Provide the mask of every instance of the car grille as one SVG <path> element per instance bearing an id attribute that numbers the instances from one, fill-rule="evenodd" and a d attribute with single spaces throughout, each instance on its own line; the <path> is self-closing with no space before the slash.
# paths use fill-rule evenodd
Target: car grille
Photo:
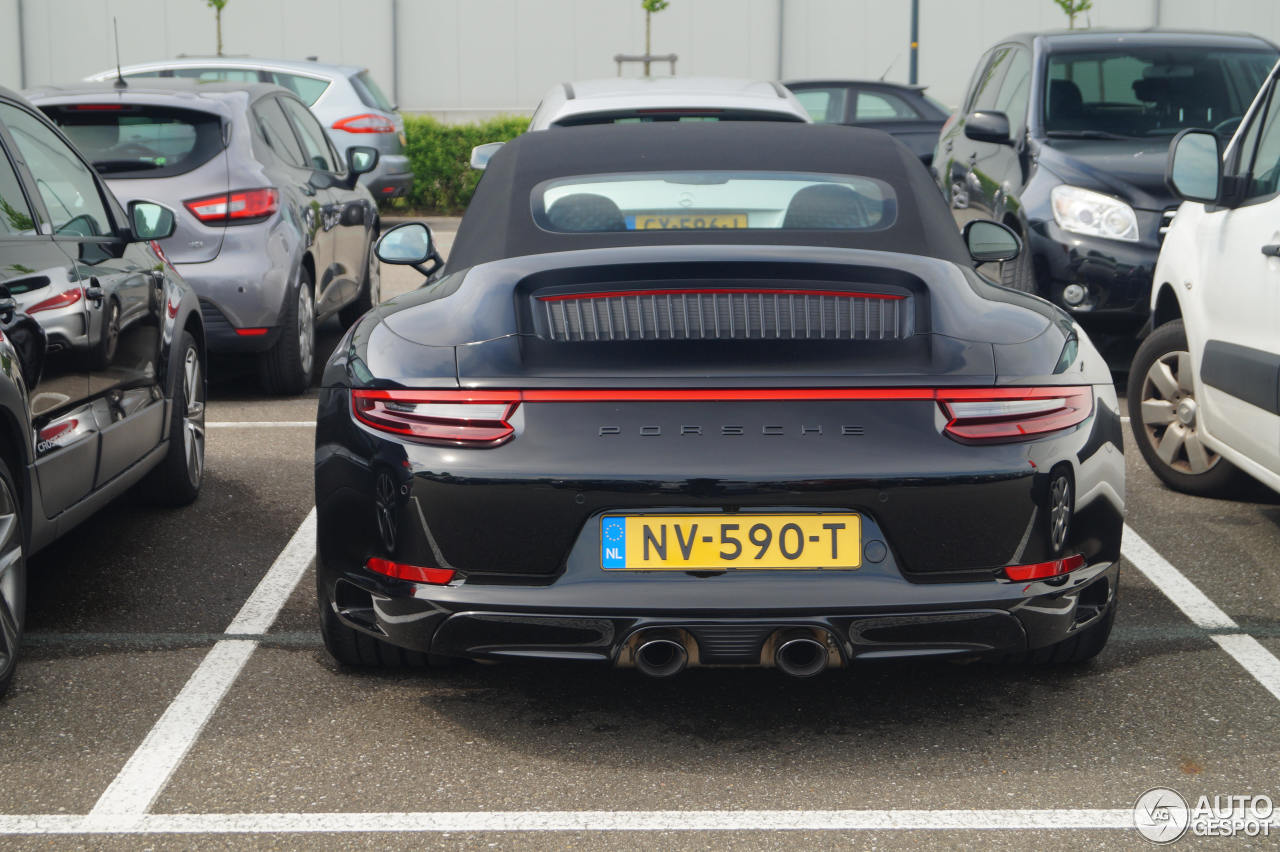
<path id="1" fill-rule="evenodd" d="M 535 297 L 534 304 L 540 334 L 554 341 L 691 340 L 769 339 L 782 340 L 898 340 L 910 335 L 909 297 L 880 294 L 762 290 L 667 291 Z"/>
<path id="2" fill-rule="evenodd" d="M 1175 215 L 1177 211 L 1176 207 L 1163 210 L 1159 227 L 1159 239 L 1161 243 L 1171 226 Z"/>

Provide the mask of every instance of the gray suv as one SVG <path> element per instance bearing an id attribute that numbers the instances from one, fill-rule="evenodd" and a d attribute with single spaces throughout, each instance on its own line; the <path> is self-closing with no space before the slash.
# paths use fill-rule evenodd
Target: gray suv
<path id="1" fill-rule="evenodd" d="M 209 352 L 256 354 L 263 386 L 271 393 L 299 393 L 309 385 L 314 361 L 316 323 L 336 313 L 348 324 L 380 300 L 379 266 L 371 247 L 380 229 L 376 204 L 367 189 L 357 185 L 357 177 L 375 167 L 380 156 L 372 147 L 349 147 L 344 163 L 305 104 L 293 93 L 275 85 L 136 80 L 131 85 L 87 84 L 31 91 L 28 95 L 79 148 L 122 202 L 144 200 L 162 203 L 176 211 L 176 232 L 160 244 L 167 259 L 199 295 Z"/>
<path id="2" fill-rule="evenodd" d="M 125 78 L 183 78 L 205 82 L 274 83 L 292 91 L 307 105 L 324 126 L 339 153 L 344 157 L 351 146 L 368 146 L 378 149 L 380 156 L 378 167 L 360 180 L 378 200 L 406 195 L 414 179 L 406 156 L 403 119 L 367 70 L 359 66 L 336 65 L 305 61 L 205 57 L 176 59 L 125 66 L 120 70 Z M 86 77 L 90 81 L 110 81 L 116 79 L 117 71 L 112 69 Z"/>

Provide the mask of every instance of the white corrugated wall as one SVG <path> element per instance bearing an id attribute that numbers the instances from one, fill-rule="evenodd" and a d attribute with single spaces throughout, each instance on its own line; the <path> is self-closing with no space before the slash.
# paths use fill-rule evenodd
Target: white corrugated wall
<path id="1" fill-rule="evenodd" d="M 223 18 L 225 54 L 333 61 L 367 66 L 406 111 L 427 112 L 454 119 L 532 109 L 545 89 L 560 81 L 614 75 L 613 54 L 643 52 L 644 17 L 639 0 L 229 0 Z M 669 9 L 653 17 L 653 52 L 679 54 L 678 73 L 777 78 L 780 64 L 782 77 L 876 77 L 905 81 L 908 75 L 910 0 L 672 0 Z M 0 84 L 13 88 L 74 80 L 113 64 L 111 18 L 119 20 L 121 56 L 125 63 L 214 52 L 213 14 L 202 0 L 0 0 Z M 920 0 L 919 78 L 942 102 L 957 102 L 977 58 L 987 45 L 1010 32 L 1064 27 L 1066 19 L 1052 0 Z M 1280 41 L 1280 0 L 1096 0 L 1085 22 L 1097 27 L 1167 27 L 1248 31 Z"/>

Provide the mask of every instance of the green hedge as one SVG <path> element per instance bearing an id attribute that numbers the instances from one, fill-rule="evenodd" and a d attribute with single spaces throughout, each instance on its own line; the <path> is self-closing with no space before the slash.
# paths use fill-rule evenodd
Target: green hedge
<path id="1" fill-rule="evenodd" d="M 404 200 L 413 209 L 438 213 L 460 213 L 469 202 L 481 172 L 469 168 L 470 151 L 474 146 L 490 142 L 511 140 L 526 130 L 529 120 L 523 117 L 504 116 L 473 124 L 446 124 L 430 117 L 405 115 L 406 150 L 415 179 L 412 189 Z"/>

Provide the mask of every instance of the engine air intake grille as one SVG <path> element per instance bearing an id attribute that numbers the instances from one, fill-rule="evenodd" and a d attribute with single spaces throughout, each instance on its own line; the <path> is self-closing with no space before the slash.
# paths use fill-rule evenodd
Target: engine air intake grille
<path id="1" fill-rule="evenodd" d="M 534 297 L 535 318 L 542 336 L 558 342 L 642 340 L 728 340 L 732 339 L 819 340 L 899 340 L 911 334 L 909 299 L 900 295 L 820 290 L 760 289 L 668 290 L 622 291 Z"/>

